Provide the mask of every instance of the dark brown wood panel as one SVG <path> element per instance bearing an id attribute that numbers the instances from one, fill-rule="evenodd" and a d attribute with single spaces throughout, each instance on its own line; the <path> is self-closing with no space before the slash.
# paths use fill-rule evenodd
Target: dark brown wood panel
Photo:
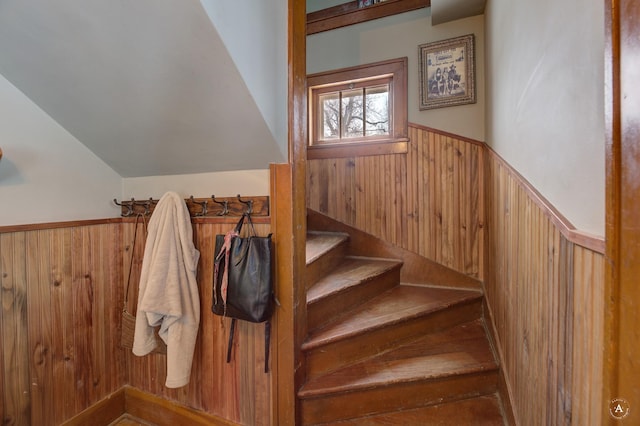
<path id="1" fill-rule="evenodd" d="M 166 355 L 154 354 L 138 357 L 127 351 L 126 358 L 129 385 L 141 390 L 220 417 L 241 424 L 270 425 L 271 383 L 271 373 L 264 373 L 264 325 L 238 321 L 235 334 L 232 361 L 226 364 L 226 354 L 230 319 L 213 315 L 211 311 L 215 236 L 227 232 L 233 224 L 208 222 L 193 224 L 195 245 L 200 251 L 198 282 L 200 290 L 201 311 L 200 330 L 195 351 L 190 382 L 184 388 L 170 389 L 164 386 L 166 375 Z M 134 309 L 137 298 L 137 286 L 142 258 L 143 245 L 136 245 L 135 269 L 131 283 L 133 290 L 130 295 L 130 309 Z M 134 223 L 123 223 L 123 243 L 126 249 L 133 241 Z M 255 223 L 257 235 L 267 235 L 270 231 L 270 225 Z M 125 264 L 125 276 L 128 269 L 128 259 Z"/>
<path id="2" fill-rule="evenodd" d="M 119 319 L 122 298 L 121 237 L 120 223 L 0 233 L 0 279 L 2 283 L 0 321 L 0 357 L 3 366 L 0 378 L 2 402 L 2 416 L 4 424 L 27 424 L 56 425 L 96 403 L 124 385 L 124 352 L 118 347 L 119 335 Z"/>
<path id="3" fill-rule="evenodd" d="M 264 374 L 264 325 L 240 322 L 237 328 L 232 363 L 226 364 L 225 358 L 230 320 L 214 316 L 210 311 L 215 235 L 224 233 L 235 225 L 228 218 L 194 220 L 194 240 L 201 253 L 198 276 L 201 302 L 201 326 L 189 385 L 179 389 L 165 389 L 166 359 L 164 355 L 135 356 L 127 349 L 120 347 L 121 314 L 129 268 L 135 222 L 131 220 L 40 229 L 0 233 L 0 279 L 2 286 L 0 320 L 0 396 L 4 424 L 58 425 L 62 423 L 129 383 L 143 390 L 238 423 L 259 425 L 271 423 L 271 374 Z M 141 223 L 132 265 L 129 311 L 135 312 L 138 282 L 144 248 L 144 235 Z M 261 219 L 254 227 L 261 236 L 270 232 L 270 225 Z"/>
<path id="4" fill-rule="evenodd" d="M 342 222 L 384 239 L 388 242 L 475 278 L 482 278 L 482 250 L 483 232 L 482 165 L 483 145 L 414 125 L 409 128 L 410 141 L 408 152 L 403 154 L 309 160 L 308 165 L 308 207 Z"/>

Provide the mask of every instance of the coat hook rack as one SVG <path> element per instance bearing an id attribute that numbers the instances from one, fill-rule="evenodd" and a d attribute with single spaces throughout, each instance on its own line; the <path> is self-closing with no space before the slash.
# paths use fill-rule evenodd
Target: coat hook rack
<path id="1" fill-rule="evenodd" d="M 237 200 L 241 203 L 247 205 L 247 209 L 245 212 L 245 214 L 251 215 L 253 212 L 253 200 L 250 199 L 250 200 L 245 201 L 241 199 L 240 194 L 237 194 Z"/>
<path id="2" fill-rule="evenodd" d="M 222 205 L 223 208 L 222 211 L 217 214 L 217 215 L 222 216 L 228 215 L 229 213 L 228 204 L 228 200 L 226 200 L 220 201 L 216 200 L 215 195 L 212 195 L 211 197 L 213 202 L 217 204 Z"/>
<path id="3" fill-rule="evenodd" d="M 207 204 L 208 200 L 200 201 L 196 201 L 193 196 L 192 194 L 190 197 L 191 202 L 195 204 L 199 204 L 201 207 L 201 211 L 197 213 L 195 213 L 192 215 L 196 217 L 201 216 L 206 216 L 207 214 Z"/>
<path id="4" fill-rule="evenodd" d="M 269 216 L 269 196 L 257 196 L 243 197 L 239 194 L 235 197 L 224 197 L 216 198 L 215 194 L 208 198 L 196 198 L 192 196 L 184 200 L 191 216 L 198 219 L 225 216 L 234 216 L 238 217 L 246 214 L 250 214 L 255 217 L 265 216 Z M 132 217 L 138 215 L 143 215 L 147 216 L 152 214 L 156 205 L 159 200 L 151 198 L 144 200 L 137 200 L 133 197 L 129 200 L 122 200 L 112 199 L 116 205 L 121 207 L 121 217 Z M 216 208 L 216 204 L 221 208 Z M 210 205 L 211 200 L 214 204 Z M 209 207 L 213 205 L 215 208 Z"/>

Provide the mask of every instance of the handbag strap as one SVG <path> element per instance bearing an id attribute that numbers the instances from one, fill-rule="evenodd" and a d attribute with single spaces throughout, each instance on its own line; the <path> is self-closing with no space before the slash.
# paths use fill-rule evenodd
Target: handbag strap
<path id="1" fill-rule="evenodd" d="M 146 233 L 146 222 L 144 218 L 144 215 L 139 213 L 136 216 L 134 227 L 134 235 L 132 245 L 130 261 L 127 283 L 125 291 L 123 307 L 123 312 L 127 312 L 128 301 L 132 270 L 134 255 L 135 257 L 135 248 L 137 239 L 137 235 L 139 220 L 142 216 L 143 224 Z"/>
<path id="2" fill-rule="evenodd" d="M 269 369 L 268 368 L 269 363 L 270 343 L 271 323 L 269 319 L 265 323 L 265 357 L 264 372 L 268 373 Z M 226 363 L 230 363 L 233 344 L 234 333 L 235 331 L 236 319 L 232 318 L 228 342 Z"/>

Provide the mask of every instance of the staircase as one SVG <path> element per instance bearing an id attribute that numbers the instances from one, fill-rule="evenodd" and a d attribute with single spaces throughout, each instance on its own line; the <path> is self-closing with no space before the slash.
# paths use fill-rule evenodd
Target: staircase
<path id="1" fill-rule="evenodd" d="M 303 347 L 306 369 L 306 381 L 298 393 L 303 425 L 327 424 L 338 425 L 368 424 L 437 425 L 504 425 L 501 404 L 497 394 L 498 366 L 486 335 L 482 315 L 482 294 L 479 289 L 457 288 L 424 284 L 401 283 L 402 260 L 359 253 L 358 244 L 351 244 L 350 233 L 310 230 L 307 236 L 307 299 L 308 335 Z"/>

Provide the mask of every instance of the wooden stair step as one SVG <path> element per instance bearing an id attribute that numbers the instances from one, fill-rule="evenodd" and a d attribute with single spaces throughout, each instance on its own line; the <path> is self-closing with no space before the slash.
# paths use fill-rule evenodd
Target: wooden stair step
<path id="1" fill-rule="evenodd" d="M 387 413 L 425 407 L 485 395 L 493 394 L 497 391 L 498 367 L 480 319 L 424 336 L 380 355 L 339 369 L 308 381 L 299 391 L 303 424 L 318 424 Z"/>
<path id="2" fill-rule="evenodd" d="M 402 262 L 396 260 L 353 256 L 349 256 L 330 274 L 318 281 L 307 293 L 307 303 L 312 304 L 317 302 L 323 298 L 328 297 L 342 292 L 349 288 L 371 279 L 389 270 L 398 268 L 402 266 Z"/>
<path id="3" fill-rule="evenodd" d="M 310 288 L 314 283 L 326 274 L 331 272 L 342 260 L 347 253 L 347 248 L 349 239 L 349 235 L 345 233 L 335 232 L 329 232 L 307 231 L 306 252 L 306 289 Z"/>
<path id="4" fill-rule="evenodd" d="M 345 233 L 337 232 L 309 231 L 307 232 L 306 247 L 306 263 L 309 264 L 315 261 L 325 253 L 335 247 L 341 244 L 349 239 L 349 235 Z"/>
<path id="5" fill-rule="evenodd" d="M 389 290 L 365 304 L 354 309 L 349 315 L 339 319 L 309 334 L 309 338 L 301 347 L 305 351 L 340 340 L 349 339 L 356 335 L 418 317 L 425 316 L 437 311 L 445 310 L 455 305 L 481 300 L 482 293 L 471 290 L 447 289 L 442 288 L 401 284 Z"/>
<path id="6" fill-rule="evenodd" d="M 333 271 L 316 282 L 307 292 L 308 329 L 312 330 L 325 323 L 340 316 L 385 291 L 399 284 L 401 261 L 385 259 L 348 256 Z"/>
<path id="7" fill-rule="evenodd" d="M 480 320 L 471 322 L 425 336 L 375 357 L 340 369 L 319 377 L 306 383 L 298 394 L 302 399 L 324 395 L 395 385 L 399 383 L 423 380 L 439 380 L 446 377 L 497 370 L 497 364 Z"/>
<path id="8" fill-rule="evenodd" d="M 414 409 L 376 415 L 361 418 L 332 422 L 334 426 L 360 425 L 365 424 L 369 426 L 414 425 L 446 426 L 455 425 L 490 426 L 504 426 L 504 421 L 502 415 L 500 398 L 493 394 Z"/>
<path id="9" fill-rule="evenodd" d="M 302 347 L 305 354 L 305 366 L 308 380 L 339 368 L 347 364 L 354 363 L 386 351 L 423 335 L 480 318 L 482 309 L 481 294 L 477 291 L 435 288 L 401 284 L 353 309 L 347 314 L 310 332 Z"/>

